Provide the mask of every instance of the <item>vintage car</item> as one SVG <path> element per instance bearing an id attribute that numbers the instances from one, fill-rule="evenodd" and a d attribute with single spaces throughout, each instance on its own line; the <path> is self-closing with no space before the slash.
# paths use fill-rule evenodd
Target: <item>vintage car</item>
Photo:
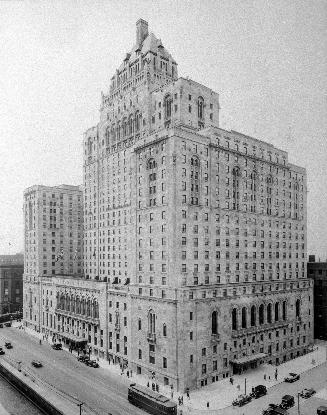
<path id="1" fill-rule="evenodd" d="M 284 381 L 290 383 L 294 382 L 300 379 L 300 375 L 295 373 L 290 372 L 288 376 L 284 378 Z"/>
<path id="2" fill-rule="evenodd" d="M 317 392 L 312 388 L 308 389 L 304 388 L 306 389 L 304 389 L 300 392 L 300 396 L 305 399 L 308 399 L 309 398 Z"/>
<path id="3" fill-rule="evenodd" d="M 266 386 L 262 385 L 258 385 L 254 387 L 250 395 L 252 398 L 256 399 L 267 394 L 267 390 Z"/>
<path id="4" fill-rule="evenodd" d="M 12 342 L 5 342 L 5 347 L 8 349 L 12 349 L 13 347 L 11 343 Z"/>
<path id="5" fill-rule="evenodd" d="M 284 395 L 282 398 L 282 403 L 281 401 L 280 407 L 283 409 L 288 409 L 294 406 L 295 402 L 294 397 L 290 395 Z"/>
<path id="6" fill-rule="evenodd" d="M 233 406 L 242 406 L 246 404 L 252 400 L 251 396 L 243 394 L 244 395 L 239 395 L 232 403 Z"/>
<path id="7" fill-rule="evenodd" d="M 36 360 L 33 360 L 31 363 L 34 367 L 39 368 L 41 368 L 43 366 L 41 362 Z"/>

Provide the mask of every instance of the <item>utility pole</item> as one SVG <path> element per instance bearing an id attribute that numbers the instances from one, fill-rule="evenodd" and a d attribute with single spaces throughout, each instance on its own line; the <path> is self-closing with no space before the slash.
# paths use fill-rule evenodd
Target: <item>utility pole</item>
<path id="1" fill-rule="evenodd" d="M 80 415 L 82 415 L 82 407 L 83 403 L 82 402 L 76 405 L 79 406 L 80 410 Z"/>
<path id="2" fill-rule="evenodd" d="M 246 394 L 246 385 L 247 379 L 246 378 L 244 379 L 245 383 L 245 396 Z"/>
<path id="3" fill-rule="evenodd" d="M 297 395 L 298 401 L 298 415 L 300 415 L 300 403 L 299 405 L 300 398 L 300 394 L 298 391 Z"/>

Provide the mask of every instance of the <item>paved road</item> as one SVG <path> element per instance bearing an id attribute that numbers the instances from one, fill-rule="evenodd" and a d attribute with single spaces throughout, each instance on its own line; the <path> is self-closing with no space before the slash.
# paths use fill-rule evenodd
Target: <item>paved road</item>
<path id="1" fill-rule="evenodd" d="M 77 361 L 75 356 L 66 351 L 56 351 L 52 349 L 50 345 L 44 342 L 40 346 L 38 339 L 25 333 L 24 331 L 13 327 L 0 329 L 0 345 L 4 345 L 5 340 L 11 341 L 13 345 L 13 349 L 9 350 L 5 349 L 6 354 L 0 357 L 10 362 L 14 363 L 18 361 L 22 361 L 22 370 L 26 369 L 31 376 L 35 376 L 40 383 L 45 382 L 55 386 L 58 391 L 63 395 L 75 398 L 84 403 L 84 413 L 88 414 L 108 415 L 109 413 L 113 415 L 129 414 L 134 415 L 144 415 L 144 412 L 129 403 L 127 397 L 128 379 L 120 377 L 103 368 L 91 368 Z M 40 360 L 44 366 L 38 369 L 30 365 L 33 359 Z"/>
<path id="2" fill-rule="evenodd" d="M 299 381 L 292 383 L 281 383 L 273 387 L 268 389 L 268 394 L 264 397 L 254 400 L 250 403 L 240 408 L 238 407 L 231 407 L 217 411 L 217 414 L 222 415 L 260 415 L 263 409 L 267 408 L 269 403 L 275 403 L 280 404 L 282 396 L 288 394 L 294 396 L 296 404 L 293 408 L 289 409 L 289 415 L 298 415 L 297 400 L 297 393 L 305 388 L 313 388 L 318 392 L 322 389 L 327 389 L 327 363 L 312 369 L 302 375 Z M 308 399 L 304 399 L 300 398 L 300 415 L 316 415 L 316 409 L 321 405 L 327 406 L 327 401 L 325 400 L 319 399 L 314 396 Z"/>

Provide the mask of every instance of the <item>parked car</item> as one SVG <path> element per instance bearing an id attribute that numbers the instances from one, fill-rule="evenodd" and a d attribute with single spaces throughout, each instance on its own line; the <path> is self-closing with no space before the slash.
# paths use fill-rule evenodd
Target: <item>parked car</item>
<path id="1" fill-rule="evenodd" d="M 5 347 L 8 349 L 12 349 L 13 347 L 11 343 L 12 342 L 5 342 Z"/>
<path id="2" fill-rule="evenodd" d="M 3 328 L 4 327 L 2 322 L 1 324 L 0 322 L 0 328 Z"/>
<path id="3" fill-rule="evenodd" d="M 36 360 L 34 360 L 31 362 L 34 367 L 39 368 L 43 366 L 41 362 Z"/>
<path id="4" fill-rule="evenodd" d="M 11 325 L 11 322 L 7 322 L 6 324 L 5 322 L 5 327 L 11 327 L 12 323 Z"/>
<path id="5" fill-rule="evenodd" d="M 246 404 L 251 401 L 252 397 L 249 395 L 242 394 L 244 395 L 239 395 L 232 403 L 233 406 L 242 406 Z"/>
<path id="6" fill-rule="evenodd" d="M 294 397 L 290 395 L 284 395 L 282 398 L 282 403 L 281 401 L 280 407 L 283 409 L 288 409 L 294 406 L 295 402 Z"/>
<path id="7" fill-rule="evenodd" d="M 264 410 L 263 409 L 262 415 L 288 415 L 288 411 L 286 409 L 282 409 L 279 405 L 271 404 L 270 404 L 268 408 Z"/>
<path id="8" fill-rule="evenodd" d="M 60 343 L 53 343 L 51 347 L 55 350 L 62 350 L 62 344 Z"/>
<path id="9" fill-rule="evenodd" d="M 99 365 L 96 360 L 86 360 L 85 363 L 89 366 L 96 368 L 100 367 L 99 366 Z"/>
<path id="10" fill-rule="evenodd" d="M 262 385 L 258 385 L 254 387 L 251 394 L 249 395 L 253 398 L 256 399 L 267 394 L 267 390 L 266 386 Z"/>
<path id="11" fill-rule="evenodd" d="M 288 376 L 284 378 L 284 381 L 287 382 L 291 383 L 296 381 L 300 379 L 300 375 L 295 373 L 290 372 Z"/>
<path id="12" fill-rule="evenodd" d="M 327 415 L 327 407 L 325 406 L 321 406 L 317 408 L 317 415 Z"/>
<path id="13" fill-rule="evenodd" d="M 4 355 L 5 353 L 5 352 L 1 346 L 0 348 L 0 355 Z"/>
<path id="14" fill-rule="evenodd" d="M 312 388 L 308 389 L 304 389 L 300 392 L 300 396 L 305 399 L 308 399 L 309 398 L 317 392 Z"/>

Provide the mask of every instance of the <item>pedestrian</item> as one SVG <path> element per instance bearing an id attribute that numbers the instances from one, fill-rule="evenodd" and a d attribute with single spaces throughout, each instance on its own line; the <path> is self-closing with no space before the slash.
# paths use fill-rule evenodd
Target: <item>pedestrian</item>
<path id="1" fill-rule="evenodd" d="M 41 346 L 42 342 L 41 339 L 39 339 L 39 343 Z"/>
<path id="2" fill-rule="evenodd" d="M 180 406 L 181 405 L 180 396 L 178 396 L 178 405 Z"/>
<path id="3" fill-rule="evenodd" d="M 267 376 L 268 375 L 264 374 L 264 380 L 266 381 Z"/>
<path id="4" fill-rule="evenodd" d="M 207 402 L 207 408 L 209 408 L 209 402 Z"/>
<path id="5" fill-rule="evenodd" d="M 230 380 L 230 381 L 233 386 L 234 381 L 233 377 L 231 377 Z"/>
<path id="6" fill-rule="evenodd" d="M 156 384 L 156 392 L 160 393 L 159 392 L 159 386 L 160 385 Z"/>
<path id="7" fill-rule="evenodd" d="M 276 367 L 275 374 L 275 379 L 277 382 L 278 375 L 278 371 Z"/>
<path id="8" fill-rule="evenodd" d="M 271 378 L 270 379 L 270 374 L 268 378 L 269 378 L 269 382 Z"/>
<path id="9" fill-rule="evenodd" d="M 132 377 L 132 368 L 130 371 L 130 377 Z"/>
<path id="10" fill-rule="evenodd" d="M 183 406 L 183 394 L 181 397 L 181 403 Z"/>
<path id="11" fill-rule="evenodd" d="M 127 370 L 127 376 L 129 379 L 129 370 Z"/>
<path id="12" fill-rule="evenodd" d="M 149 388 L 149 380 L 147 383 L 147 387 Z"/>
<path id="13" fill-rule="evenodd" d="M 187 388 L 186 391 L 187 398 L 190 399 L 189 388 Z"/>

